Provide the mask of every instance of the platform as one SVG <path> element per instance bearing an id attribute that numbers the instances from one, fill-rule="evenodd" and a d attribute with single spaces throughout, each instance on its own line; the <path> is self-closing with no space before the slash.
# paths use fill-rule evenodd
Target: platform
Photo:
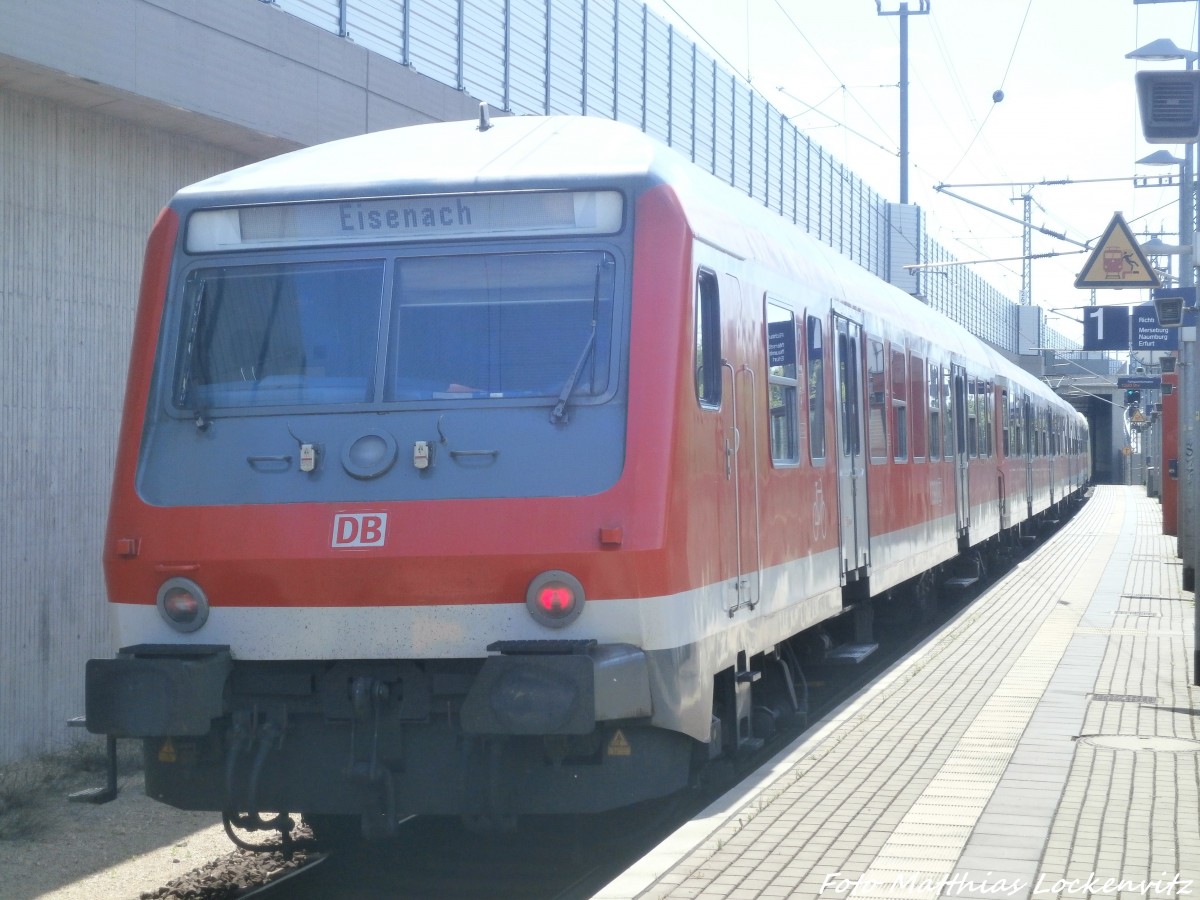
<path id="1" fill-rule="evenodd" d="M 1160 506 L 1139 487 L 1099 486 L 1077 515 L 1044 545 L 878 681 L 789 747 L 740 788 L 718 800 L 596 895 L 596 900 L 644 898 L 809 898 L 891 900 L 938 898 L 1200 898 L 1200 689 L 1192 685 L 1195 596 L 1183 591 L 1174 538 L 1162 536 Z"/>

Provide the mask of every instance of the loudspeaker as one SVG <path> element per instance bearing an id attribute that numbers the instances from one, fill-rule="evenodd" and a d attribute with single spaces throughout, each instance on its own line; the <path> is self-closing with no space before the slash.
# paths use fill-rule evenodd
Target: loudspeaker
<path id="1" fill-rule="evenodd" d="M 1153 302 L 1158 323 L 1162 327 L 1180 327 L 1182 322 L 1185 298 L 1182 293 L 1168 293 L 1156 290 L 1153 295 Z"/>
<path id="2" fill-rule="evenodd" d="M 1194 143 L 1200 140 L 1200 70 L 1173 71 L 1144 70 L 1136 73 L 1135 78 L 1144 139 L 1149 143 Z"/>

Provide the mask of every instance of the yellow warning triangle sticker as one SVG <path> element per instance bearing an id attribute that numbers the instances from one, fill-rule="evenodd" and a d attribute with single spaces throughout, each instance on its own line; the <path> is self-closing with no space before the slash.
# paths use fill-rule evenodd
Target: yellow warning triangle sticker
<path id="1" fill-rule="evenodd" d="M 632 752 L 631 746 L 621 730 L 617 729 L 607 748 L 607 755 L 612 756 L 630 756 Z"/>
<path id="2" fill-rule="evenodd" d="M 1152 288 L 1160 286 L 1160 279 L 1152 268 L 1121 214 L 1117 211 L 1074 283 L 1076 288 Z"/>

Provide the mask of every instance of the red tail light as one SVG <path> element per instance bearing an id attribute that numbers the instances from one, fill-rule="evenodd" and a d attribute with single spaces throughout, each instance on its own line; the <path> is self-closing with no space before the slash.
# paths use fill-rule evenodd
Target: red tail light
<path id="1" fill-rule="evenodd" d="M 582 585 L 577 578 L 563 571 L 551 570 L 540 574 L 532 580 L 527 590 L 526 606 L 533 618 L 545 626 L 556 628 L 564 627 L 577 619 L 581 613 L 586 599 Z"/>

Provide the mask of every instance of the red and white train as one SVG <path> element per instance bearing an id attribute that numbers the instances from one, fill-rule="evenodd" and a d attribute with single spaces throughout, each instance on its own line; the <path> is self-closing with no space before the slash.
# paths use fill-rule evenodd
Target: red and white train
<path id="1" fill-rule="evenodd" d="M 774 715 L 798 709 L 798 645 L 963 554 L 994 544 L 1081 492 L 1090 474 L 1087 422 L 1048 388 L 918 300 L 884 283 L 641 133 L 605 119 L 517 117 L 396 129 L 312 147 L 209 179 L 179 192 L 154 225 L 146 256 L 103 562 L 120 652 L 87 665 L 87 727 L 96 734 L 144 739 L 147 793 L 179 808 L 221 810 L 260 825 L 262 810 L 300 812 L 314 822 L 384 832 L 409 813 L 488 818 L 609 809 L 680 789 L 698 762 L 756 745 Z"/>

